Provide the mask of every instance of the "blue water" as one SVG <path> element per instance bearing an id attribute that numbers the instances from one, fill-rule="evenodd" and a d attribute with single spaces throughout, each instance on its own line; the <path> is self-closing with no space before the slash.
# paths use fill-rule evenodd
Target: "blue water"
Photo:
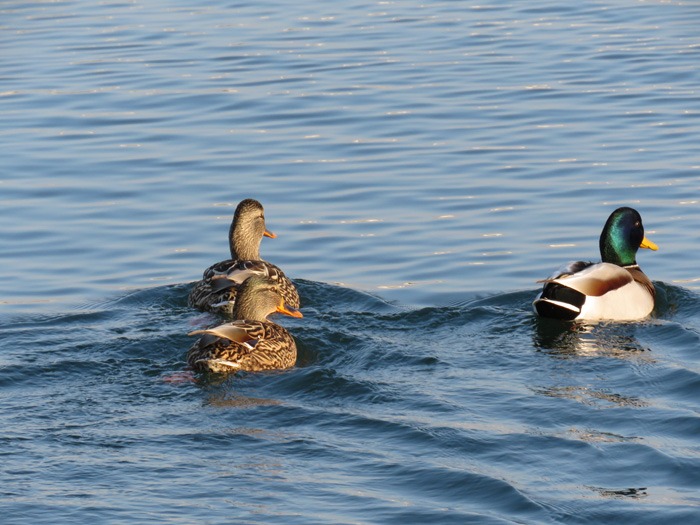
<path id="1" fill-rule="evenodd" d="M 684 1 L 386 2 L 206 2 L 0 2 L 0 221 L 0 508 L 3 523 L 486 523 L 700 523 L 700 275 L 697 262 L 700 225 L 700 4 Z M 300 354 L 297 367 L 285 372 L 242 375 L 219 381 L 172 383 L 165 380 L 183 369 L 189 331 L 220 320 L 187 307 L 187 291 L 207 265 L 227 257 L 227 230 L 236 203 L 247 196 L 262 201 L 274 240 L 265 238 L 260 252 L 298 282 L 304 319 L 278 319 L 297 338 Z M 638 260 L 657 286 L 659 303 L 651 319 L 637 323 L 567 325 L 535 319 L 529 307 L 538 282 L 567 260 L 597 258 L 597 238 L 608 214 L 620 204 L 637 207 L 659 252 L 640 252 Z"/>

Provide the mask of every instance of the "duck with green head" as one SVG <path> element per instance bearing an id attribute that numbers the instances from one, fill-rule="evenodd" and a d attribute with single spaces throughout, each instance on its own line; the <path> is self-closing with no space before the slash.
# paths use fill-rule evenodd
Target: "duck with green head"
<path id="1" fill-rule="evenodd" d="M 615 210 L 608 219 L 601 234 L 599 243 L 602 262 L 596 263 L 579 261 L 571 263 L 544 281 L 544 288 L 533 303 L 534 310 L 539 316 L 570 320 L 578 319 L 593 320 L 636 320 L 645 318 L 652 312 L 655 302 L 655 291 L 653 283 L 642 271 L 636 261 L 636 255 L 639 248 L 658 249 L 656 245 L 645 237 L 640 214 L 632 208 L 622 207 Z"/>

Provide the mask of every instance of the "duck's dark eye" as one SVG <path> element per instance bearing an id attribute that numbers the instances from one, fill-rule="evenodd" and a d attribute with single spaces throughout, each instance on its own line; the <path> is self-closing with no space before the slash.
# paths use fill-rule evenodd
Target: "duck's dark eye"
<path id="1" fill-rule="evenodd" d="M 634 225 L 635 227 L 639 227 L 641 226 L 641 222 L 640 221 L 636 221 Z"/>

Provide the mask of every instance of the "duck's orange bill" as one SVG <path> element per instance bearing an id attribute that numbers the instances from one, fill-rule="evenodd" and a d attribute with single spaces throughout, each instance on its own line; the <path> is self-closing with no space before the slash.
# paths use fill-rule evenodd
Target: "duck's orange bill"
<path id="1" fill-rule="evenodd" d="M 276 311 L 283 314 L 288 315 L 292 317 L 301 318 L 303 317 L 302 313 L 298 310 L 284 303 L 282 303 L 277 307 Z"/>
<path id="2" fill-rule="evenodd" d="M 278 236 L 272 232 L 266 229 L 263 235 L 270 238 L 275 238 Z"/>
<path id="3" fill-rule="evenodd" d="M 648 239 L 648 238 L 644 237 L 640 245 L 641 248 L 645 248 L 650 249 L 654 251 L 658 251 L 658 246 L 653 242 Z"/>

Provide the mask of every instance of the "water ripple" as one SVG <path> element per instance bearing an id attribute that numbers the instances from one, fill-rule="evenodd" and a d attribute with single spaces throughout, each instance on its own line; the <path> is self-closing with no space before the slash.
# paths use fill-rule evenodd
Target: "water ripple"
<path id="1" fill-rule="evenodd" d="M 69 522 L 434 523 L 692 523 L 698 521 L 698 278 L 693 233 L 699 230 L 697 22 L 700 10 L 690 2 L 521 3 L 408 2 L 215 2 L 202 6 L 180 1 L 143 3 L 101 2 L 99 7 L 69 1 L 4 4 L 1 33 L 3 167 L 0 171 L 0 314 L 3 351 L 0 358 L 4 516 L 7 523 Z M 298 282 L 305 319 L 279 319 L 299 341 L 299 363 L 293 370 L 178 383 L 192 329 L 221 321 L 187 307 L 187 292 L 204 267 L 229 255 L 226 236 L 235 204 L 246 196 L 260 199 L 276 239 L 264 239 L 261 253 Z M 660 252 L 638 257 L 659 292 L 653 317 L 641 323 L 560 324 L 535 319 L 529 307 L 541 279 L 567 260 L 597 258 L 599 229 L 612 207 L 637 206 Z"/>

